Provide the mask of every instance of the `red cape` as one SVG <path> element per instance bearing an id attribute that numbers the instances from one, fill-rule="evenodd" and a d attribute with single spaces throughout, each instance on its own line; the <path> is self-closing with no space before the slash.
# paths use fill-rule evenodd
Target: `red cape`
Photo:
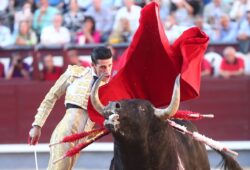
<path id="1" fill-rule="evenodd" d="M 141 12 L 140 25 L 130 45 L 123 55 L 122 67 L 116 75 L 111 79 L 109 83 L 101 87 L 99 91 L 100 100 L 105 106 L 110 101 L 116 101 L 124 99 L 128 99 L 137 98 L 149 100 L 155 107 L 160 107 L 168 105 L 170 102 L 172 94 L 174 82 L 177 75 L 181 72 L 181 101 L 194 98 L 199 95 L 200 85 L 200 79 L 201 61 L 208 44 L 209 39 L 205 33 L 201 32 L 198 28 L 194 27 L 186 31 L 177 39 L 173 45 L 170 45 L 166 36 L 160 20 L 158 5 L 153 2 L 143 8 Z M 88 112 L 91 120 L 101 125 L 102 125 L 104 120 L 102 116 L 95 111 L 89 99 L 88 108 Z"/>

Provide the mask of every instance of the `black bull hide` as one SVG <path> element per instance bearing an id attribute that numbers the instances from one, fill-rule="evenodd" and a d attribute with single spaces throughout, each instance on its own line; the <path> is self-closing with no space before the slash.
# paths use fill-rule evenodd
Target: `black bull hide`
<path id="1" fill-rule="evenodd" d="M 114 157 L 111 164 L 110 169 L 115 170 L 190 170 L 210 170 L 210 167 L 206 150 L 204 144 L 194 140 L 190 137 L 182 134 L 168 125 L 168 123 L 155 116 L 153 106 L 148 101 L 136 99 L 131 100 L 125 100 L 118 102 L 113 102 L 104 108 L 105 125 L 112 133 L 114 140 Z M 222 155 L 225 169 L 236 170 L 241 169 L 237 162 L 229 156 L 221 152 L 217 151 L 218 153 Z M 178 123 L 186 126 L 190 131 L 197 131 L 196 127 L 189 121 L 174 120 Z M 113 115 L 119 116 L 119 118 L 113 119 L 113 123 L 110 123 L 110 118 L 115 116 Z"/>

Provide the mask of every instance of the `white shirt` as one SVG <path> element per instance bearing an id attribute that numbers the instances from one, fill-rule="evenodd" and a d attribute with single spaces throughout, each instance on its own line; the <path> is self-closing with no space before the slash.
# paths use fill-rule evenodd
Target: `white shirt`
<path id="1" fill-rule="evenodd" d="M 165 34 L 166 34 L 168 39 L 171 45 L 178 37 L 179 39 L 179 37 L 183 32 L 189 28 L 189 27 L 182 26 L 178 25 L 173 25 L 170 29 L 166 30 L 165 29 Z"/>
<path id="2" fill-rule="evenodd" d="M 60 27 L 59 31 L 55 30 L 54 26 L 48 26 L 43 29 L 41 35 L 41 44 L 48 45 L 52 45 L 52 44 L 56 45 L 60 45 L 71 42 L 70 41 L 70 34 L 69 30 L 65 27 Z"/>
<path id="3" fill-rule="evenodd" d="M 133 33 L 135 32 L 139 25 L 139 21 L 141 9 L 141 7 L 134 5 L 132 5 L 130 13 L 129 11 L 128 11 L 126 7 L 123 7 L 118 10 L 116 15 L 114 24 L 113 29 L 114 30 L 116 30 L 119 24 L 120 20 L 120 19 L 125 18 L 129 20 L 130 26 Z"/>
<path id="4" fill-rule="evenodd" d="M 234 1 L 234 2 L 229 14 L 231 19 L 233 19 L 239 21 L 244 17 L 250 5 L 250 1 L 249 1 L 246 3 L 242 3 L 242 1 Z"/>

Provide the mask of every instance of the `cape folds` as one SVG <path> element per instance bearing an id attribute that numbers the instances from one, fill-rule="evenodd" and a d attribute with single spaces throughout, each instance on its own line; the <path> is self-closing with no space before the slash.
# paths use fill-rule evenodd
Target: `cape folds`
<path id="1" fill-rule="evenodd" d="M 140 23 L 139 27 L 135 34 L 133 39 L 130 45 L 124 53 L 121 62 L 121 66 L 117 74 L 111 79 L 109 83 L 101 87 L 100 86 L 99 94 L 101 102 L 105 105 L 110 101 L 116 101 L 124 99 L 140 98 L 148 100 L 156 107 L 160 107 L 168 105 L 171 99 L 175 78 L 181 72 L 181 101 L 182 101 L 194 98 L 199 95 L 200 85 L 200 77 L 201 61 L 208 44 L 209 39 L 208 36 L 197 27 L 193 27 L 187 30 L 170 46 L 160 19 L 158 5 L 153 2 L 144 7 L 141 12 Z M 101 125 L 103 124 L 104 118 L 94 110 L 90 100 L 89 99 L 88 108 L 88 112 L 91 120 Z"/>

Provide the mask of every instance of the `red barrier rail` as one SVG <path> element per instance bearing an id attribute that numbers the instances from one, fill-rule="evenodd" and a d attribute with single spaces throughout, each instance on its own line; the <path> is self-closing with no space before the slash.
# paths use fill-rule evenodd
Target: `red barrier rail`
<path id="1" fill-rule="evenodd" d="M 249 110 L 250 102 L 250 77 L 239 77 L 230 79 L 210 78 L 203 78 L 201 85 L 201 95 L 196 99 L 182 103 L 181 108 L 199 112 L 206 114 L 211 113 L 215 115 L 215 119 L 206 119 L 195 122 L 197 125 L 201 133 L 203 133 L 207 136 L 217 140 L 250 140 L 250 108 Z M 0 81 L 0 108 L 1 112 L 0 117 L 0 135 L 1 133 L 0 143 L 27 143 L 28 132 L 34 119 L 34 117 L 37 108 L 47 92 L 54 82 L 47 82 L 22 80 L 18 79 L 19 80 L 12 80 L 8 81 L 4 80 Z M 64 114 L 65 110 L 63 103 L 63 96 L 56 104 L 43 129 L 42 132 L 41 142 L 48 142 L 53 129 L 60 120 Z M 111 138 L 105 138 L 104 141 L 111 140 Z"/>

